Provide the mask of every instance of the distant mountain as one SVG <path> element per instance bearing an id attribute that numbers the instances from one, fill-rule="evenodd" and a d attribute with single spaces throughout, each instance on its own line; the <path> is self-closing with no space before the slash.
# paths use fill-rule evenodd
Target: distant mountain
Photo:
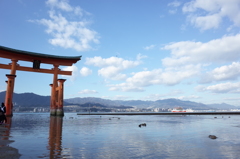
<path id="1" fill-rule="evenodd" d="M 172 98 L 170 99 L 158 100 L 154 103 L 157 103 L 157 105 L 161 105 L 162 108 L 166 108 L 181 107 L 184 109 L 192 108 L 193 109 L 210 109 L 212 108 L 204 104 L 190 101 L 183 101 L 178 99 L 174 99 Z"/>
<path id="2" fill-rule="evenodd" d="M 225 103 L 219 104 L 211 104 L 207 105 L 200 103 L 189 101 L 184 101 L 177 99 L 171 98 L 173 99 L 168 99 L 153 101 L 131 100 L 126 101 L 122 100 L 113 100 L 98 98 L 90 97 L 82 98 L 78 97 L 76 98 L 64 99 L 64 106 L 71 105 L 77 105 L 83 107 L 91 107 L 95 106 L 105 108 L 103 107 L 114 108 L 120 108 L 118 109 L 126 108 L 130 108 L 134 107 L 141 108 L 168 108 L 181 107 L 185 109 L 189 108 L 196 109 L 233 109 L 240 108 Z M 14 92 L 13 97 L 13 102 L 16 106 L 27 107 L 48 107 L 49 109 L 50 103 L 50 96 L 42 96 L 32 93 L 23 93 L 19 94 Z M 0 102 L 4 102 L 5 98 L 5 93 L 7 92 L 0 92 Z"/>
<path id="3" fill-rule="evenodd" d="M 64 99 L 65 102 L 76 104 L 80 104 L 91 103 L 99 103 L 105 105 L 109 105 L 115 106 L 119 105 L 117 104 L 113 101 L 105 99 L 99 98 L 90 97 L 82 98 L 78 97 L 76 98 Z"/>
<path id="4" fill-rule="evenodd" d="M 88 103 L 80 104 L 74 104 L 80 106 L 81 107 L 85 107 L 86 108 L 91 107 L 106 108 L 112 108 L 121 109 L 134 108 L 131 106 L 122 106 L 124 105 L 118 106 L 111 106 L 107 105 L 107 106 L 102 104 L 90 102 L 86 102 Z"/>
<path id="5" fill-rule="evenodd" d="M 127 101 L 119 100 L 111 100 L 99 98 L 91 97 L 79 98 L 81 97 L 77 97 L 75 98 L 65 99 L 64 101 L 68 102 L 69 103 L 77 104 L 92 103 L 97 103 L 105 105 L 111 107 L 116 106 L 114 107 L 119 106 L 135 106 L 140 108 L 141 107 L 147 107 L 153 102 L 151 101 L 132 100 Z"/>
<path id="6" fill-rule="evenodd" d="M 156 102 L 152 101 L 148 101 L 134 100 L 123 101 L 121 100 L 117 100 L 116 103 L 119 104 L 123 105 L 134 106 L 140 108 L 149 108 L 154 107 L 154 103 Z"/>
<path id="7" fill-rule="evenodd" d="M 13 96 L 13 101 L 14 105 L 24 107 L 50 107 L 50 96 L 42 96 L 32 93 L 25 93 L 17 94 L 19 93 L 14 93 Z M 6 92 L 4 91 L 5 92 L 0 92 L 0 98 L 1 102 L 4 102 L 5 100 L 5 96 Z M 64 104 L 68 104 L 70 103 L 66 103 Z"/>
<path id="8" fill-rule="evenodd" d="M 224 103 L 220 103 L 222 104 L 208 104 L 208 106 L 216 109 L 239 109 L 239 107 L 234 106 Z"/>
<path id="9" fill-rule="evenodd" d="M 83 104 L 87 102 L 92 103 L 97 103 L 110 106 L 121 106 L 119 105 L 130 106 L 140 108 L 170 108 L 179 107 L 179 106 L 185 109 L 189 108 L 196 109 L 213 109 L 213 108 L 207 105 L 200 103 L 193 102 L 189 101 L 184 101 L 176 99 L 167 99 L 154 101 L 150 101 L 132 100 L 127 101 L 119 100 L 110 100 L 98 98 L 89 97 L 85 98 L 76 97 L 78 98 L 65 99 L 66 102 L 76 104 Z"/>

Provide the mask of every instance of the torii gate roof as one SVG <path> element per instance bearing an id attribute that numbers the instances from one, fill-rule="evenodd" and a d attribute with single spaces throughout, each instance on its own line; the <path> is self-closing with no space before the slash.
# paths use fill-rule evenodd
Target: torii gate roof
<path id="1" fill-rule="evenodd" d="M 39 53 L 32 52 L 20 50 L 10 48 L 2 46 L 0 46 L 0 57 L 4 58 L 13 59 L 19 60 L 32 62 L 35 60 L 39 60 L 42 62 L 40 63 L 50 64 L 54 64 L 66 66 L 70 66 L 80 60 L 81 60 L 81 56 L 61 56 L 51 55 Z"/>

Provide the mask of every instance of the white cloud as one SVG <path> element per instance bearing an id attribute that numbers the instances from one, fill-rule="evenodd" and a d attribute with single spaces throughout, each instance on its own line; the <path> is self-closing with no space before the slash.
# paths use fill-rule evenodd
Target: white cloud
<path id="1" fill-rule="evenodd" d="M 72 71 L 72 76 L 71 74 L 70 79 L 72 81 L 74 81 L 78 75 L 78 69 L 76 65 L 72 65 L 72 66 L 65 67 L 61 70 L 68 71 Z M 64 77 L 69 77 L 69 76 L 65 76 L 64 74 Z"/>
<path id="2" fill-rule="evenodd" d="M 75 15 L 82 16 L 85 14 L 89 15 L 91 14 L 87 12 L 80 7 L 78 6 L 74 7 L 70 5 L 69 4 L 69 0 L 49 0 L 45 3 L 50 7 L 51 7 L 52 11 L 54 8 L 64 11 L 69 12 L 73 12 Z"/>
<path id="3" fill-rule="evenodd" d="M 173 66 L 175 67 L 188 64 L 204 63 L 225 62 L 231 62 L 240 58 L 240 53 L 239 55 L 240 47 L 239 43 L 240 39 L 240 34 L 236 34 L 238 35 L 226 36 L 225 36 L 219 39 L 215 39 L 205 43 L 200 42 L 186 41 L 178 42 L 169 44 L 163 47 L 162 49 L 171 51 L 171 57 L 164 58 L 162 61 L 164 66 Z"/>
<path id="4" fill-rule="evenodd" d="M 134 61 L 124 60 L 123 58 L 115 57 L 105 58 L 105 59 L 99 56 L 96 56 L 92 58 L 86 58 L 86 60 L 85 64 L 90 65 L 96 66 L 99 67 L 114 66 L 119 67 L 120 65 L 120 67 L 125 69 L 139 65 L 141 63 L 138 61 Z"/>
<path id="5" fill-rule="evenodd" d="M 83 90 L 77 93 L 82 94 L 94 94 L 99 93 L 95 90 L 90 90 L 87 89 Z"/>
<path id="6" fill-rule="evenodd" d="M 80 71 L 81 76 L 87 76 L 91 74 L 92 74 L 92 70 L 86 67 L 82 67 Z"/>
<path id="7" fill-rule="evenodd" d="M 123 69 L 121 67 L 111 66 L 107 66 L 109 67 L 105 67 L 98 70 L 98 73 L 99 75 L 109 79 L 118 80 L 122 80 L 126 79 L 126 75 L 121 73 L 120 73 Z"/>
<path id="8" fill-rule="evenodd" d="M 174 1 L 170 3 L 169 2 L 168 6 L 177 7 L 179 7 L 181 4 L 182 3 L 178 1 Z"/>
<path id="9" fill-rule="evenodd" d="M 35 22 L 47 26 L 46 33 L 50 34 L 53 38 L 49 39 L 49 43 L 53 45 L 58 46 L 65 48 L 70 48 L 74 49 L 78 51 L 87 51 L 93 49 L 92 44 L 98 44 L 99 42 L 99 36 L 97 32 L 88 28 L 90 21 L 84 20 L 81 17 L 87 12 L 83 11 L 80 7 L 73 7 L 68 4 L 68 1 L 64 0 L 50 0 L 46 3 L 53 8 L 49 11 L 49 15 L 50 19 L 32 20 L 30 21 Z M 77 20 L 75 21 L 70 21 L 65 17 L 63 15 L 60 11 L 65 11 L 73 13 L 72 15 L 71 13 L 71 19 L 77 18 Z"/>
<path id="10" fill-rule="evenodd" d="M 185 3 L 182 9 L 184 13 L 188 14 L 188 19 L 190 22 L 192 24 L 203 31 L 206 30 L 219 27 L 223 19 L 223 18 L 227 18 L 232 22 L 234 26 L 240 27 L 240 1 L 238 0 L 192 0 L 191 2 Z"/>
<path id="11" fill-rule="evenodd" d="M 199 91 L 209 91 L 213 93 L 240 93 L 240 82 L 234 83 L 228 82 L 226 83 L 222 83 L 214 85 L 208 86 L 199 86 L 195 88 Z"/>
<path id="12" fill-rule="evenodd" d="M 145 50 L 150 50 L 155 48 L 155 45 L 152 45 L 144 47 Z"/>
<path id="13" fill-rule="evenodd" d="M 232 64 L 231 65 L 227 65 L 216 68 L 210 72 L 206 73 L 202 78 L 200 82 L 201 83 L 206 83 L 214 81 L 220 81 L 229 80 L 233 80 L 237 79 L 240 75 L 240 63 L 238 62 L 232 62 Z"/>
<path id="14" fill-rule="evenodd" d="M 160 69 L 155 69 L 151 71 L 144 71 L 136 73 L 131 77 L 126 80 L 126 82 L 131 83 L 140 87 L 144 87 L 146 86 L 158 84 L 173 85 L 180 83 L 182 80 L 196 75 L 197 73 L 198 75 L 199 70 L 198 66 L 188 65 L 190 66 L 185 66 L 181 68 L 177 69 L 169 68 L 164 70 Z"/>
<path id="15" fill-rule="evenodd" d="M 111 91 L 124 91 L 135 92 L 144 91 L 143 87 L 146 87 L 154 85 L 174 85 L 178 84 L 184 80 L 195 76 L 199 73 L 200 65 L 187 65 L 187 66 L 176 68 L 168 68 L 164 70 L 160 69 L 156 69 L 149 71 L 143 71 L 135 73 L 132 77 L 127 78 L 125 83 L 117 84 L 113 85 L 109 85 Z"/>
<path id="16" fill-rule="evenodd" d="M 74 9 L 75 8 L 69 5 L 67 0 L 59 0 L 61 1 L 55 0 L 49 0 L 45 3 L 48 5 L 54 8 L 56 7 L 56 8 L 66 11 L 73 11 Z"/>
<path id="17" fill-rule="evenodd" d="M 133 85 L 130 83 L 119 83 L 121 84 L 117 84 L 107 85 L 111 88 L 108 89 L 111 91 L 115 91 L 130 92 L 143 92 L 144 90 L 144 89 Z"/>
<path id="18" fill-rule="evenodd" d="M 170 9 L 169 12 L 171 14 L 176 14 L 178 9 L 176 8 L 179 7 L 181 4 L 182 3 L 178 1 L 174 1 L 170 3 L 168 3 L 169 8 L 170 7 L 173 7 L 173 9 Z"/>
<path id="19" fill-rule="evenodd" d="M 211 28 L 217 29 L 219 26 L 222 20 L 221 17 L 216 14 L 212 14 L 214 15 L 200 16 L 196 16 L 194 15 L 188 16 L 189 21 L 197 27 L 202 29 L 200 30 L 204 30 L 213 29 Z"/>
<path id="20" fill-rule="evenodd" d="M 126 79 L 126 75 L 121 73 L 123 71 L 130 68 L 137 66 L 142 62 L 139 60 L 146 57 L 138 53 L 137 60 L 135 61 L 124 60 L 123 58 L 116 57 L 104 58 L 97 56 L 96 56 L 92 58 L 86 58 L 86 60 L 85 64 L 88 65 L 92 65 L 97 67 L 101 67 L 102 68 L 98 70 L 98 74 L 103 77 L 106 78 L 114 80 L 122 80 Z"/>
<path id="21" fill-rule="evenodd" d="M 137 56 L 137 60 L 140 61 L 142 59 L 147 58 L 147 56 L 146 55 L 138 54 Z"/>

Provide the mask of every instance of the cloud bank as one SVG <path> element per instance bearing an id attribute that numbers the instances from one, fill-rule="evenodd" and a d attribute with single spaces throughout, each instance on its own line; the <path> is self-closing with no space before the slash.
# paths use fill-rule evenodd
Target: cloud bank
<path id="1" fill-rule="evenodd" d="M 99 39 L 100 37 L 96 31 L 93 30 L 88 26 L 93 22 L 86 20 L 85 16 L 88 16 L 89 14 L 78 6 L 77 7 L 73 7 L 69 4 L 67 0 L 48 0 L 46 3 L 49 8 L 50 6 L 50 9 L 48 13 L 49 17 L 48 19 L 44 18 L 39 20 L 31 20 L 32 22 L 36 22 L 43 25 L 47 27 L 46 32 L 48 34 L 53 38 L 49 39 L 49 43 L 55 46 L 59 46 L 65 48 L 69 48 L 73 49 L 77 51 L 86 51 L 94 49 L 95 48 L 91 45 L 99 44 Z"/>
<path id="2" fill-rule="evenodd" d="M 121 72 L 130 68 L 136 67 L 136 66 L 140 65 L 141 61 L 140 60 L 146 56 L 138 55 L 136 61 L 125 60 L 122 58 L 116 57 L 104 58 L 97 56 L 96 56 L 92 58 L 86 58 L 86 60 L 85 64 L 95 66 L 100 68 L 98 71 L 98 75 L 99 75 L 107 79 L 116 80 L 123 80 L 127 78 L 127 75 Z"/>
<path id="3" fill-rule="evenodd" d="M 240 27 L 240 1 L 238 0 L 208 0 L 210 1 L 202 0 L 194 0 L 187 3 L 185 3 L 182 9 L 183 13 L 187 14 L 187 18 L 190 23 L 191 24 L 197 28 L 198 28 L 203 31 L 211 29 L 216 29 L 220 27 L 220 26 L 223 22 L 224 18 L 228 18 L 232 23 L 232 26 L 235 26 Z"/>

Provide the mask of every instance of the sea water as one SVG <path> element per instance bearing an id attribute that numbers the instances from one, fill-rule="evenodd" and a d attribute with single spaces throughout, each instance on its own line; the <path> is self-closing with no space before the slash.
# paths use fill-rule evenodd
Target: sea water
<path id="1" fill-rule="evenodd" d="M 225 115 L 199 115 L 184 116 L 152 115 L 120 115 L 122 116 L 106 115 L 102 116 L 98 115 L 77 115 L 77 113 L 65 113 L 65 117 L 53 117 L 46 113 L 14 113 L 11 121 L 10 132 L 10 139 L 15 141 L 8 146 L 18 149 L 22 159 L 33 158 L 69 158 L 104 159 L 109 158 L 113 159 L 144 158 L 156 158 L 177 159 L 181 158 L 202 159 L 212 158 L 221 159 L 236 159 L 240 157 L 240 116 L 234 115 L 229 116 Z M 210 139 L 208 135 L 215 135 L 218 139 Z M 146 126 L 138 126 L 143 123 L 146 123 Z"/>

